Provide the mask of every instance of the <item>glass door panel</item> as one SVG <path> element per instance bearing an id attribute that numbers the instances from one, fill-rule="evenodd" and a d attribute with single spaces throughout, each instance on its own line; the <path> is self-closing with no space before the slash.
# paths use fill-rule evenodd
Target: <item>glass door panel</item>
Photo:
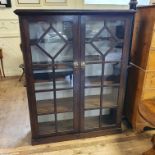
<path id="1" fill-rule="evenodd" d="M 101 89 L 99 88 L 86 88 L 85 91 L 85 97 L 84 101 L 85 103 L 84 107 L 86 110 L 91 109 L 95 109 L 100 108 L 100 95 L 101 91 L 100 93 Z"/>
<path id="2" fill-rule="evenodd" d="M 84 130 L 99 128 L 105 127 L 111 125 L 116 124 L 116 113 L 118 105 L 119 92 L 120 86 L 120 81 L 121 69 L 123 53 L 124 33 L 125 21 L 124 19 L 117 19 L 106 17 L 95 16 L 93 17 L 87 16 L 83 16 L 82 19 L 83 26 L 82 33 L 82 37 L 84 38 L 85 42 L 83 46 L 82 57 L 82 62 L 81 67 L 84 72 L 84 83 L 83 81 L 84 89 L 84 110 L 83 114 L 84 120 Z"/>
<path id="3" fill-rule="evenodd" d="M 103 98 L 102 101 L 102 107 L 117 107 L 118 105 L 118 99 L 119 91 L 119 87 L 103 87 L 102 93 L 103 91 L 102 98 Z"/>
<path id="4" fill-rule="evenodd" d="M 55 119 L 55 115 L 53 114 L 50 114 L 46 115 L 38 115 L 38 121 L 39 127 L 38 125 L 39 129 L 39 135 L 45 135 L 52 134 L 56 132 L 56 127 L 55 129 L 56 126 L 55 121 L 56 123 Z"/>
<path id="5" fill-rule="evenodd" d="M 100 109 L 95 109 L 97 110 L 85 110 L 84 117 L 84 128 L 87 130 L 96 129 L 94 128 L 99 128 L 99 121 L 100 113 Z"/>
<path id="6" fill-rule="evenodd" d="M 115 108 L 104 108 L 102 109 L 101 122 L 101 127 L 115 126 L 116 122 L 117 114 L 117 109 Z"/>
<path id="7" fill-rule="evenodd" d="M 49 18 L 39 18 L 29 22 L 29 30 L 31 49 L 32 60 L 33 74 L 34 88 L 36 95 L 37 110 L 38 118 L 39 134 L 49 134 L 68 131 L 72 132 L 76 130 L 74 125 L 77 114 L 74 109 L 76 102 L 74 98 L 76 95 L 74 89 L 74 85 L 77 75 L 77 71 L 76 73 L 73 65 L 77 58 L 76 54 L 77 52 L 75 48 L 75 40 L 77 33 L 77 17 L 73 16 L 52 16 Z"/>
<path id="8" fill-rule="evenodd" d="M 121 67 L 121 63 L 117 62 L 113 62 L 111 63 L 105 63 L 104 66 L 104 77 L 103 77 L 104 79 L 103 84 L 106 85 L 119 85 L 120 81 Z"/>
<path id="9" fill-rule="evenodd" d="M 100 86 L 101 84 L 102 67 L 102 64 L 86 64 L 85 67 L 85 86 Z"/>

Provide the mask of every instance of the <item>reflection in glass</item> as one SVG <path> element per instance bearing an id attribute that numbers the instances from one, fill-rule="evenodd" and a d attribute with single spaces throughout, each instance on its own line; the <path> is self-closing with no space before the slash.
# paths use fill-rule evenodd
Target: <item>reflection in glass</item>
<path id="1" fill-rule="evenodd" d="M 100 86 L 101 84 L 102 69 L 102 64 L 87 64 L 85 67 L 85 85 L 87 86 L 91 86 L 95 85 L 96 86 Z"/>
<path id="2" fill-rule="evenodd" d="M 102 107 L 108 107 L 117 106 L 118 105 L 117 101 L 118 103 L 118 95 L 119 89 L 116 87 L 103 87 L 103 98 Z"/>
<path id="3" fill-rule="evenodd" d="M 101 121 L 102 127 L 106 127 L 107 126 L 116 124 L 116 114 L 117 110 L 113 108 L 107 108 L 105 109 L 106 108 L 102 109 L 102 114 Z"/>
<path id="4" fill-rule="evenodd" d="M 46 115 L 42 115 L 38 116 L 38 122 L 39 124 L 38 123 L 39 131 L 40 136 L 41 135 L 55 133 L 55 115 L 53 114 L 50 114 Z"/>
<path id="5" fill-rule="evenodd" d="M 66 113 L 61 113 L 57 114 L 58 124 L 58 131 L 60 132 L 73 130 L 73 112 L 70 112 Z"/>
<path id="6" fill-rule="evenodd" d="M 85 105 L 85 109 L 89 109 L 98 108 L 100 107 L 100 95 L 101 89 L 99 88 L 87 88 L 89 89 L 85 89 L 85 100 L 84 101 Z"/>
<path id="7" fill-rule="evenodd" d="M 36 91 L 39 90 L 37 91 L 42 90 L 49 89 L 47 90 L 52 89 L 53 89 L 53 82 L 45 82 L 43 83 L 35 83 L 34 86 Z"/>
<path id="8" fill-rule="evenodd" d="M 57 112 L 69 112 L 73 111 L 73 89 L 68 89 L 70 90 L 66 90 L 56 91 L 56 100 L 57 108 Z"/>
<path id="9" fill-rule="evenodd" d="M 100 110 L 98 109 L 94 110 L 89 110 L 85 111 L 84 116 L 85 117 L 84 120 L 84 128 L 86 129 L 90 129 L 99 128 L 99 120 Z"/>
<path id="10" fill-rule="evenodd" d="M 118 83 L 116 84 L 120 83 L 120 78 L 121 68 L 121 64 L 118 62 L 114 62 L 116 63 L 105 63 L 104 68 L 104 84 L 109 84 Z"/>
<path id="11" fill-rule="evenodd" d="M 122 57 L 122 48 L 112 48 L 114 49 L 107 53 L 107 55 L 105 57 L 105 62 L 116 61 L 121 61 Z"/>
<path id="12" fill-rule="evenodd" d="M 53 94 L 53 92 L 52 91 L 48 91 L 46 92 L 41 92 L 35 93 L 36 99 L 36 101 L 47 100 L 53 100 L 54 99 Z"/>

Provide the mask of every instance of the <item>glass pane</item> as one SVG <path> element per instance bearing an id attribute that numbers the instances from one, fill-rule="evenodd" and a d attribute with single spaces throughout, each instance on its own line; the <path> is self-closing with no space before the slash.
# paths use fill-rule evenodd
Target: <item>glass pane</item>
<path id="1" fill-rule="evenodd" d="M 65 131 L 69 131 L 73 130 L 73 112 L 69 112 L 65 113 L 61 113 L 57 114 L 58 126 L 58 131 L 61 132 Z"/>
<path id="2" fill-rule="evenodd" d="M 110 20 L 106 20 L 106 26 L 108 27 L 109 31 L 110 33 L 111 31 L 111 36 L 113 36 L 117 37 L 118 40 L 119 38 L 121 42 L 121 39 L 124 39 L 125 23 L 125 21 L 123 20 L 116 19 L 112 19 Z"/>
<path id="3" fill-rule="evenodd" d="M 115 109 L 111 109 L 113 108 L 105 109 L 106 108 L 102 109 L 102 114 L 101 121 L 102 127 L 106 127 L 107 126 L 116 124 L 116 117 L 117 119 L 116 114 L 117 110 Z"/>
<path id="4" fill-rule="evenodd" d="M 57 21 L 56 19 L 54 25 L 53 23 L 53 28 L 57 30 L 59 34 L 61 34 L 65 40 L 72 41 L 73 37 L 73 22 L 70 20 L 74 18 L 73 16 L 66 16 L 66 18 L 65 19 L 61 19 L 61 20 L 57 18 Z M 50 21 L 53 22 L 53 20 Z"/>
<path id="5" fill-rule="evenodd" d="M 55 64 L 58 66 L 56 67 L 60 67 L 58 65 L 62 63 L 66 63 L 64 64 L 69 63 L 73 63 L 73 47 L 70 43 L 69 45 L 66 45 L 66 46 L 63 50 L 58 53 L 57 54 L 56 58 L 55 59 Z"/>
<path id="6" fill-rule="evenodd" d="M 100 107 L 100 98 L 101 88 L 87 88 L 89 89 L 85 89 L 85 100 L 84 101 L 85 109 L 95 109 Z"/>
<path id="7" fill-rule="evenodd" d="M 102 69 L 102 64 L 87 64 L 85 67 L 85 85 L 88 86 L 100 86 L 101 84 Z"/>
<path id="8" fill-rule="evenodd" d="M 116 48 L 114 48 L 109 52 L 106 54 L 105 59 L 106 62 L 117 61 L 121 61 L 122 59 L 122 48 L 123 44 L 118 44 L 114 47 Z"/>
<path id="9" fill-rule="evenodd" d="M 57 112 L 61 112 L 61 113 L 65 112 L 69 112 L 73 111 L 73 89 L 69 90 L 65 90 L 57 91 L 56 94 L 56 100 L 57 108 Z"/>
<path id="10" fill-rule="evenodd" d="M 49 114 L 54 113 L 54 101 L 53 92 L 38 92 L 40 93 L 36 93 L 36 99 L 37 113 L 39 115 Z"/>
<path id="11" fill-rule="evenodd" d="M 51 58 L 44 53 L 39 47 L 32 45 L 31 48 L 32 61 L 34 66 L 36 65 L 42 65 L 43 67 L 44 64 L 47 65 L 51 63 L 52 65 L 52 61 Z M 42 66 L 38 66 L 40 67 Z"/>
<path id="12" fill-rule="evenodd" d="M 58 51 L 63 47 L 65 43 L 63 39 L 55 32 L 53 31 L 55 30 L 50 29 L 52 30 L 49 30 L 47 34 L 42 38 L 38 44 L 41 48 L 42 48 L 49 54 L 53 57 L 58 53 L 56 52 L 60 52 Z"/>
<path id="13" fill-rule="evenodd" d="M 50 115 L 44 115 L 38 116 L 38 121 L 39 125 L 38 123 L 39 129 L 39 133 L 40 135 L 47 134 L 55 133 L 55 116 L 52 114 L 48 114 Z"/>
<path id="14" fill-rule="evenodd" d="M 32 40 L 39 39 L 45 32 L 46 31 L 50 28 L 50 24 L 47 22 L 43 21 L 39 21 L 37 22 L 33 22 L 29 23 L 29 30 L 30 40 Z"/>
<path id="15" fill-rule="evenodd" d="M 56 63 L 55 68 L 56 85 L 57 90 L 59 88 L 72 88 L 73 86 L 73 63 L 71 62 L 65 62 L 65 63 L 61 61 L 61 63 Z"/>
<path id="16" fill-rule="evenodd" d="M 48 89 L 46 90 L 53 89 L 53 82 L 46 82 L 40 83 L 42 82 L 38 83 L 40 82 L 34 84 L 34 86 L 36 91 L 43 90 L 45 90 Z"/>
<path id="17" fill-rule="evenodd" d="M 84 120 L 84 128 L 86 129 L 90 129 L 99 128 L 99 120 L 100 110 L 98 109 L 96 110 L 89 110 L 85 111 L 84 116 L 85 117 Z"/>
<path id="18" fill-rule="evenodd" d="M 115 41 L 115 40 L 111 35 L 109 31 L 105 28 L 106 29 L 102 30 L 102 33 L 101 31 L 95 39 L 94 39 L 93 43 L 95 46 L 103 55 L 106 54 L 107 51 L 111 49 L 110 48 L 114 45 Z"/>
<path id="19" fill-rule="evenodd" d="M 49 92 L 39 92 L 35 93 L 36 99 L 36 101 L 49 100 L 53 100 L 54 99 L 53 94 L 53 92 L 51 91 L 47 91 Z"/>
<path id="20" fill-rule="evenodd" d="M 119 105 L 118 104 L 117 101 L 118 103 L 118 96 L 119 88 L 115 87 L 103 87 L 103 98 L 102 107 L 111 107 Z"/>
<path id="21" fill-rule="evenodd" d="M 91 44 L 85 44 L 85 61 L 86 63 L 91 62 L 91 63 L 96 62 L 94 63 L 98 62 L 101 62 L 102 60 L 101 54 L 98 52 L 96 50 Z"/>
<path id="22" fill-rule="evenodd" d="M 112 83 L 116 84 L 119 84 L 120 82 L 121 67 L 121 64 L 119 62 L 116 62 L 112 63 L 105 63 L 104 68 L 104 84 L 114 84 Z"/>
<path id="23" fill-rule="evenodd" d="M 86 29 L 85 27 L 86 34 L 85 35 L 85 39 L 88 43 L 90 41 L 98 34 L 99 30 L 101 30 L 104 26 L 104 21 L 102 20 L 97 20 L 96 17 L 93 21 L 92 18 L 89 19 L 87 19 L 86 24 Z"/>
<path id="24" fill-rule="evenodd" d="M 102 18 L 97 17 L 99 18 L 93 18 L 93 20 L 88 18 L 86 18 L 87 22 L 86 23 L 86 28 L 85 41 L 86 39 L 85 51 L 86 61 L 95 61 L 100 62 L 102 61 L 102 57 L 105 57 L 105 61 L 109 62 L 110 61 L 121 61 L 123 48 L 124 30 L 125 26 L 125 22 L 122 20 L 117 20 L 115 19 L 109 20 Z"/>
<path id="25" fill-rule="evenodd" d="M 35 70 L 37 69 L 33 69 L 33 74 L 34 82 L 39 82 L 37 83 L 42 82 L 52 81 L 53 79 L 53 74 L 54 76 L 53 71 L 52 69 L 45 69 L 47 70 L 43 69 L 39 69 Z"/>

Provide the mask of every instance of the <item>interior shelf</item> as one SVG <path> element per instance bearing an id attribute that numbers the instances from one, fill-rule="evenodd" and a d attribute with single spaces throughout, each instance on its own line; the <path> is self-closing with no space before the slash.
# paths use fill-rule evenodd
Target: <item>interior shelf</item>
<path id="1" fill-rule="evenodd" d="M 47 135 L 56 133 L 56 127 L 55 129 L 56 125 L 55 122 L 43 122 L 38 124 L 39 128 L 39 135 Z M 72 131 L 73 129 L 73 120 L 60 120 L 62 121 L 57 121 L 57 126 L 58 132 L 63 132 Z M 98 116 L 94 116 L 96 117 L 85 117 L 85 124 L 84 126 L 87 131 L 88 128 L 88 130 L 90 129 L 99 128 L 99 121 L 100 117 Z M 116 120 L 113 116 L 109 115 L 102 115 L 101 122 L 101 127 L 103 127 L 114 126 L 116 122 L 114 121 Z"/>
<path id="2" fill-rule="evenodd" d="M 44 123 L 40 123 L 38 124 L 39 128 L 39 135 L 47 135 L 56 133 L 56 126 L 55 122 L 42 122 Z M 73 119 L 69 120 L 65 120 L 57 121 L 57 128 L 58 132 L 63 132 L 72 131 L 73 129 Z"/>
<path id="3" fill-rule="evenodd" d="M 85 78 L 85 84 L 86 88 L 88 86 L 101 86 L 101 76 L 88 76 L 86 77 Z M 114 86 L 119 86 L 120 78 L 120 76 L 117 76 L 112 75 L 108 76 L 104 76 L 104 83 L 102 84 L 111 86 L 113 85 Z"/>
<path id="4" fill-rule="evenodd" d="M 38 115 L 53 114 L 54 112 L 54 101 L 52 100 L 45 100 L 41 101 L 37 101 L 37 111 Z M 57 113 L 72 112 L 73 110 L 73 98 L 64 98 L 60 99 L 57 99 Z M 100 96 L 95 95 L 93 96 L 89 96 L 85 97 L 85 109 L 96 109 L 100 108 Z M 117 102 L 112 100 L 112 96 L 110 95 L 104 95 L 103 100 L 103 102 L 102 107 L 105 108 L 110 108 L 119 106 L 115 104 L 113 104 Z"/>
<path id="5" fill-rule="evenodd" d="M 47 62 L 49 61 L 45 62 L 33 62 L 32 67 L 33 65 L 33 70 L 49 69 L 51 69 L 53 67 L 52 62 Z M 55 69 L 60 69 L 73 68 L 73 61 L 64 61 L 58 62 L 57 60 L 54 64 Z"/>
<path id="6" fill-rule="evenodd" d="M 52 73 L 54 72 L 50 72 L 38 73 L 34 73 L 33 75 L 34 81 L 35 83 L 48 82 L 53 80 L 53 76 L 54 77 L 56 81 L 62 81 L 67 77 L 65 76 L 70 76 L 70 79 L 72 79 L 72 77 L 73 71 L 71 70 L 72 71 L 67 71 L 55 72 L 55 74 Z"/>
<path id="7" fill-rule="evenodd" d="M 52 100 L 44 100 L 42 101 L 37 101 L 37 111 L 38 115 L 51 114 L 55 113 L 54 112 L 54 101 Z M 73 110 L 73 98 L 61 98 L 63 99 L 59 99 L 55 100 L 57 101 L 57 113 L 72 112 Z"/>
<path id="8" fill-rule="evenodd" d="M 96 109 L 100 108 L 100 96 L 96 95 L 92 96 L 86 96 L 85 99 L 85 108 L 86 110 L 91 109 Z M 117 102 L 112 100 L 112 95 L 105 95 L 103 96 L 103 100 L 102 107 L 105 108 L 109 108 L 116 107 L 119 105 L 113 104 Z"/>
<path id="9" fill-rule="evenodd" d="M 86 129 L 90 129 L 99 128 L 99 126 L 100 116 L 97 116 L 93 117 L 85 117 L 85 126 L 84 124 L 85 128 Z M 101 120 L 101 127 L 103 127 L 114 126 L 116 123 L 115 119 L 116 121 L 116 118 L 114 116 L 110 115 L 102 115 Z"/>

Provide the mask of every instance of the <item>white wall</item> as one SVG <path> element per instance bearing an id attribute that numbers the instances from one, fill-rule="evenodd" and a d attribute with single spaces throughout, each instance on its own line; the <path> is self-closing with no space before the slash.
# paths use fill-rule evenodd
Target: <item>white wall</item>
<path id="1" fill-rule="evenodd" d="M 21 7 L 17 6 L 16 1 L 17 0 L 12 0 L 12 8 L 0 8 L 0 46 L 3 50 L 4 60 L 4 67 L 6 75 L 7 76 L 12 76 L 19 75 L 21 74 L 21 70 L 18 66 L 22 63 L 22 54 L 19 47 L 20 41 L 20 36 L 19 32 L 18 19 L 16 15 L 12 12 L 16 9 L 22 9 L 20 8 L 29 9 L 58 9 L 56 8 L 63 9 L 88 9 L 128 9 L 128 6 L 124 6 L 108 5 L 97 5 L 91 6 L 93 5 L 88 5 L 84 6 L 83 4 L 83 0 L 68 0 L 68 4 L 65 6 L 45 6 L 42 4 L 41 6 L 37 7 Z"/>

